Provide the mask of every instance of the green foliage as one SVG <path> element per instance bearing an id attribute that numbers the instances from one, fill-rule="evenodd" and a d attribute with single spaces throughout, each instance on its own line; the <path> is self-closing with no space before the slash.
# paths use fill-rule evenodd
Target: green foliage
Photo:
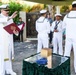
<path id="1" fill-rule="evenodd" d="M 2 2 L 0 2 L 0 5 L 2 5 Z M 1 14 L 1 9 L 0 12 Z"/>
<path id="2" fill-rule="evenodd" d="M 2 2 L 0 2 L 0 5 L 2 5 Z"/>
<path id="3" fill-rule="evenodd" d="M 67 6 L 62 6 L 61 11 L 60 9 L 61 13 L 66 13 L 67 11 L 68 9 L 69 11 L 69 7 Z"/>
<path id="4" fill-rule="evenodd" d="M 48 7 L 45 3 L 44 5 L 44 9 Z"/>
<path id="5" fill-rule="evenodd" d="M 46 4 L 44 8 L 44 4 L 42 7 L 40 4 L 35 4 L 37 5 L 32 6 L 25 4 L 24 3 L 23 8 L 22 10 L 28 12 L 35 12 L 40 11 L 40 10 L 45 8 L 46 6 Z"/>
<path id="6" fill-rule="evenodd" d="M 22 11 L 30 12 L 32 8 L 32 7 L 26 4 L 24 4 L 23 7 Z"/>
<path id="7" fill-rule="evenodd" d="M 13 12 L 18 11 L 18 13 L 16 14 L 18 14 L 16 18 L 15 17 L 14 22 L 17 22 L 19 17 L 19 12 L 22 10 L 23 6 L 21 4 L 14 2 L 11 1 L 9 4 L 10 11 L 9 14 L 10 16 Z"/>
<path id="8" fill-rule="evenodd" d="M 41 6 L 40 4 L 36 4 L 38 5 L 35 5 L 32 7 L 30 12 L 37 12 L 43 9 L 44 9 L 44 6 L 45 6 L 46 9 L 46 6 L 44 5 L 43 5 Z"/>

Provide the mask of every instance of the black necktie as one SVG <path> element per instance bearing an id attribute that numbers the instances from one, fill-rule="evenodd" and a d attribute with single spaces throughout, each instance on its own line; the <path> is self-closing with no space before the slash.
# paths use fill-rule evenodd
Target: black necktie
<path id="1" fill-rule="evenodd" d="M 54 29 L 56 30 L 60 21 L 57 22 L 56 20 Z"/>

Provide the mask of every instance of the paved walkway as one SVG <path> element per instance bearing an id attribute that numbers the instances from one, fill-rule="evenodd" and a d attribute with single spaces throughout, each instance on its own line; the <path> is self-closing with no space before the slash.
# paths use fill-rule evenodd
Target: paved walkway
<path id="1" fill-rule="evenodd" d="M 16 75 L 22 75 L 22 62 L 25 57 L 26 59 L 26 57 L 36 53 L 37 47 L 37 41 L 27 41 L 22 43 L 18 42 L 14 42 L 15 52 L 15 59 L 13 63 L 13 67 L 14 71 L 18 74 Z M 72 50 L 71 57 L 71 66 L 70 64 L 71 68 L 71 75 L 76 75 L 74 72 L 73 61 L 73 52 Z"/>
<path id="2" fill-rule="evenodd" d="M 37 45 L 37 41 L 27 41 L 22 43 L 16 42 L 15 43 L 15 59 L 13 63 L 13 67 L 14 71 L 18 74 L 16 75 L 22 75 L 22 63 L 23 59 L 31 55 L 36 53 Z"/>

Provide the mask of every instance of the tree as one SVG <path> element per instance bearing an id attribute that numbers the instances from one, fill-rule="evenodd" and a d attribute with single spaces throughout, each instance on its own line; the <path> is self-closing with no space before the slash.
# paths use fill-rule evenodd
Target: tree
<path id="1" fill-rule="evenodd" d="M 61 11 L 60 9 L 61 13 L 65 13 L 69 10 L 69 6 L 62 6 Z"/>
<path id="2" fill-rule="evenodd" d="M 0 2 L 0 5 L 2 5 L 2 2 Z"/>
<path id="3" fill-rule="evenodd" d="M 15 2 L 10 1 L 12 2 L 9 2 L 9 6 L 10 10 L 9 14 L 10 16 L 13 12 L 18 11 L 18 14 L 16 18 L 14 18 L 14 22 L 17 22 L 19 17 L 19 13 L 22 9 L 24 7 L 20 4 Z"/>

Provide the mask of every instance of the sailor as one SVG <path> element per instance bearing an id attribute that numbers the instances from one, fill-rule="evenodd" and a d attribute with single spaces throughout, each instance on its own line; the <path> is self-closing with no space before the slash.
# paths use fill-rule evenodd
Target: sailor
<path id="1" fill-rule="evenodd" d="M 50 33 L 50 24 L 46 17 L 47 10 L 44 9 L 40 11 L 41 16 L 36 20 L 36 31 L 38 32 L 38 36 L 36 37 L 38 37 L 38 41 L 37 52 L 38 54 L 40 52 L 42 48 L 48 48 L 49 46 L 49 38 L 48 34 Z"/>
<path id="2" fill-rule="evenodd" d="M 17 12 L 15 12 L 12 14 L 13 15 L 9 17 L 8 15 L 9 13 L 9 8 L 7 4 L 3 4 L 5 5 L 1 5 L 0 8 L 0 13 L 1 11 L 0 16 L 0 75 L 5 75 L 5 72 L 8 74 L 12 75 L 16 75 L 17 74 L 13 71 L 12 66 L 12 59 L 14 55 L 14 51 L 13 40 L 13 34 L 9 34 L 6 30 L 5 31 L 3 27 L 4 27 L 12 23 L 13 23 L 13 17 L 14 19 L 17 15 Z M 16 31 L 14 30 L 13 31 L 16 35 Z"/>
<path id="3" fill-rule="evenodd" d="M 75 36 L 76 30 L 76 1 L 73 1 L 72 4 L 72 10 L 67 14 L 66 15 L 63 20 L 63 28 L 66 29 L 66 35 L 65 48 L 64 56 L 69 56 L 70 58 L 70 55 L 72 47 L 73 47 L 74 55 L 74 64 L 75 74 L 76 72 L 76 34 Z"/>
<path id="4" fill-rule="evenodd" d="M 60 54 L 58 55 L 63 55 L 62 40 L 62 23 L 61 16 L 63 15 L 59 14 L 55 14 L 55 21 L 52 23 L 51 30 L 53 33 L 53 42 L 52 40 L 53 44 L 53 53 Z"/>

